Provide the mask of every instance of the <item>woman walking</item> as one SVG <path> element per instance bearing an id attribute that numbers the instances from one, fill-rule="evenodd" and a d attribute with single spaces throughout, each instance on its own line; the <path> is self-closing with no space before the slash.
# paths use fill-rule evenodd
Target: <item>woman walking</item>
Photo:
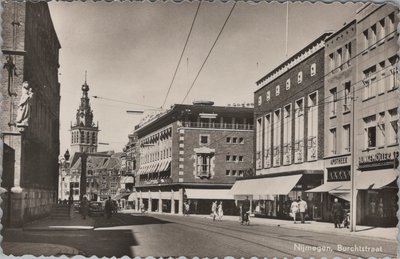
<path id="1" fill-rule="evenodd" d="M 291 205 L 291 215 L 293 218 L 295 224 L 296 222 L 296 215 L 299 211 L 299 206 L 297 201 L 295 200 L 294 200 Z"/>
<path id="2" fill-rule="evenodd" d="M 223 215 L 223 209 L 222 202 L 221 200 L 218 206 L 218 218 L 221 222 Z"/>

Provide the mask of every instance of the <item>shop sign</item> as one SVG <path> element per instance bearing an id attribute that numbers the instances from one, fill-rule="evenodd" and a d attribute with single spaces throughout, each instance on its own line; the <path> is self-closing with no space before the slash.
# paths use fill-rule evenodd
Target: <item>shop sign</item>
<path id="1" fill-rule="evenodd" d="M 364 156 L 359 157 L 359 170 L 371 170 L 385 168 L 396 168 L 398 165 L 399 152 L 397 151 L 393 151 L 395 152 L 387 152 L 377 153 L 372 155 Z"/>
<path id="2" fill-rule="evenodd" d="M 349 181 L 350 179 L 350 166 L 345 166 L 347 167 L 342 167 L 332 168 L 328 169 L 327 181 Z"/>
<path id="3" fill-rule="evenodd" d="M 348 164 L 348 157 L 346 156 L 347 157 L 342 157 L 334 158 L 330 160 L 330 165 L 339 165 Z"/>

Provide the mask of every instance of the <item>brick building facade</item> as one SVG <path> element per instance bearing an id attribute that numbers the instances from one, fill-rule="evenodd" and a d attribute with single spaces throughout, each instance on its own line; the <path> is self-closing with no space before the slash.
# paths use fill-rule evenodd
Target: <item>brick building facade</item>
<path id="1" fill-rule="evenodd" d="M 291 200 L 302 195 L 312 209 L 311 218 L 320 218 L 321 211 L 313 208 L 319 208 L 320 196 L 304 192 L 314 186 L 318 186 L 323 179 L 324 135 L 324 102 L 325 98 L 324 87 L 324 45 L 329 33 L 325 33 L 262 78 L 256 83 L 258 88 L 254 94 L 254 102 L 255 134 L 254 138 L 255 170 L 257 176 L 237 181 L 232 189 L 237 200 L 247 196 L 257 202 L 253 202 L 253 208 L 256 207 L 255 212 L 266 216 L 277 217 L 288 217 Z"/>
<path id="2" fill-rule="evenodd" d="M 135 134 L 137 134 L 136 175 L 135 191 L 132 195 L 136 201 L 136 209 L 143 208 L 149 211 L 155 211 L 173 213 L 183 213 L 183 201 L 189 201 L 191 213 L 209 213 L 212 200 L 224 200 L 226 213 L 231 214 L 236 213 L 236 209 L 230 189 L 236 179 L 252 172 L 253 157 L 252 153 L 253 145 L 253 117 L 251 108 L 239 107 L 224 107 L 214 106 L 210 103 L 197 103 L 193 105 L 174 105 L 171 109 L 136 127 Z"/>
<path id="3" fill-rule="evenodd" d="M 51 19 L 47 3 L 24 3 L 9 2 L 3 3 L 2 22 L 2 33 L 3 43 L 2 47 L 4 67 L 1 72 L 0 106 L 1 112 L 0 128 L 3 142 L 15 151 L 14 172 L 6 172 L 14 175 L 14 183 L 11 194 L 11 209 L 4 214 L 11 220 L 10 224 L 18 226 L 25 222 L 48 214 L 57 197 L 57 181 L 59 146 L 60 85 L 58 81 L 59 55 L 60 45 Z M 30 115 L 24 127 L 17 127 L 16 122 L 18 105 L 22 95 L 22 84 L 25 80 L 29 85 L 33 94 L 30 100 Z"/>

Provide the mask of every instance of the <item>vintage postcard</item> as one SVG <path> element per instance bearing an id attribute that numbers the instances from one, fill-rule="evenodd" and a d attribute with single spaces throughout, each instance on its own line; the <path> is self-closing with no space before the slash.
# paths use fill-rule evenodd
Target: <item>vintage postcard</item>
<path id="1" fill-rule="evenodd" d="M 399 7 L 390 3 L 334 3 L 213 1 L 130 2 L 80 1 L 2 2 L 1 25 L 0 136 L 2 255 L 111 257 L 200 258 L 293 258 L 299 256 L 305 258 L 397 258 L 399 138 L 399 112 L 398 39 Z"/>

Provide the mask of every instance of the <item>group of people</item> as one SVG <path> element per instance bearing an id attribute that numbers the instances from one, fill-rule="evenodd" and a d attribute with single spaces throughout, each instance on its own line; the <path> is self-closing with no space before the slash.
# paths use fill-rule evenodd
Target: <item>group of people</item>
<path id="1" fill-rule="evenodd" d="M 106 215 L 107 219 L 110 219 L 113 213 L 116 212 L 115 206 L 113 204 L 113 200 L 112 202 L 111 197 L 109 197 L 105 202 L 104 209 L 105 217 Z M 80 211 L 82 215 L 83 220 L 84 218 L 85 220 L 88 215 L 89 209 L 89 202 L 86 196 L 83 196 L 82 201 L 80 204 Z"/>
<path id="2" fill-rule="evenodd" d="M 222 201 L 219 202 L 219 205 L 217 201 L 215 201 L 212 203 L 211 210 L 211 215 L 213 219 L 213 221 L 217 220 L 221 221 L 223 216 L 223 208 Z"/>
<path id="3" fill-rule="evenodd" d="M 331 213 L 333 218 L 335 228 L 341 228 L 342 224 L 344 228 L 348 228 L 350 224 L 350 214 L 348 211 L 344 210 L 341 204 L 342 203 L 339 203 L 337 198 L 335 198 L 332 207 Z"/>
<path id="4" fill-rule="evenodd" d="M 305 216 L 307 208 L 307 202 L 303 200 L 299 195 L 298 198 L 298 199 L 293 201 L 291 204 L 290 209 L 290 215 L 293 219 L 295 224 L 297 222 L 296 219 L 297 215 L 300 215 L 300 219 L 302 224 L 306 223 L 305 222 Z"/>

